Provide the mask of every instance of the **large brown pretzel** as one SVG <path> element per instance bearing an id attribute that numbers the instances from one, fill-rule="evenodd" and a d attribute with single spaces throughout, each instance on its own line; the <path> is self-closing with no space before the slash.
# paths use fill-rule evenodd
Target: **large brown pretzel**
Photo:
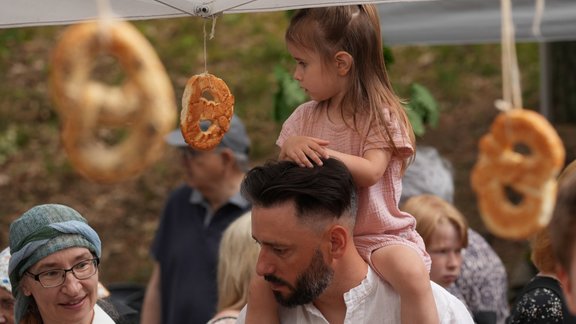
<path id="1" fill-rule="evenodd" d="M 137 175 L 159 158 L 164 144 L 164 136 L 169 133 L 176 121 L 176 103 L 171 83 L 161 62 L 152 47 L 136 28 L 127 22 L 117 21 L 86 22 L 71 26 L 65 31 L 53 52 L 51 79 L 51 93 L 62 119 L 62 139 L 64 147 L 74 167 L 84 176 L 94 181 L 108 183 L 121 181 Z M 121 85 L 108 85 L 91 78 L 97 56 L 108 53 L 117 60 L 125 73 L 125 79 Z M 127 131 L 125 137 L 115 144 L 105 144 L 96 134 L 98 130 L 106 127 L 122 127 Z"/>
<path id="2" fill-rule="evenodd" d="M 233 114 L 234 102 L 234 98 L 226 84 L 222 79 L 207 73 L 192 76 L 188 81 L 182 98 L 181 125 L 181 130 L 184 138 L 190 147 L 199 150 L 210 150 L 217 146 L 221 141 L 225 133 L 228 131 Z M 199 123 L 206 120 L 210 121 L 211 123 L 207 130 L 202 130 Z M 209 100 L 202 96 L 207 92 L 214 100 Z"/>
<path id="3" fill-rule="evenodd" d="M 556 195 L 556 178 L 564 162 L 565 151 L 561 140 L 554 129 L 545 118 L 535 112 L 523 109 L 515 109 L 509 112 L 501 113 L 492 124 L 490 133 L 482 137 L 479 143 L 479 158 L 472 171 L 471 178 L 472 187 L 476 192 L 483 221 L 489 230 L 496 235 L 511 239 L 523 239 L 528 238 L 540 229 L 546 226 L 550 218 Z M 511 201 L 507 188 L 521 196 L 521 200 L 517 202 Z M 521 144 L 530 150 L 528 154 L 517 152 Z"/>

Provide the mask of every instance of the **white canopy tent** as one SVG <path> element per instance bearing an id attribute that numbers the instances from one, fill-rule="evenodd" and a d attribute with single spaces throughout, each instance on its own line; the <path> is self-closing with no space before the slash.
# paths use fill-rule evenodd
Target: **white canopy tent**
<path id="1" fill-rule="evenodd" d="M 428 45 L 443 44 L 463 44 L 496 43 L 500 42 L 501 36 L 501 17 L 500 13 L 501 5 L 499 0 L 436 0 L 438 1 L 391 3 L 379 6 L 383 36 L 388 45 L 417 44 Z M 546 42 L 555 41 L 576 40 L 576 0 L 545 0 L 538 27 L 541 35 L 535 35 L 532 29 L 534 21 L 537 17 L 536 0 L 512 0 L 514 26 L 516 41 L 537 41 Z"/>
<path id="2" fill-rule="evenodd" d="M 234 13 L 257 12 L 287 10 L 308 7 L 314 7 L 344 4 L 375 3 L 385 3 L 395 1 L 420 1 L 418 0 L 379 0 L 365 1 L 321 0 L 292 0 L 288 1 L 266 0 L 214 0 L 210 1 L 182 0 L 0 0 L 0 28 L 7 28 L 31 26 L 70 24 L 99 17 L 101 5 L 108 5 L 113 13 L 119 17 L 127 20 L 170 18 L 186 16 L 208 16 L 223 13 Z"/>
<path id="3" fill-rule="evenodd" d="M 388 45 L 407 44 L 465 44 L 495 42 L 500 42 L 500 0 L 391 0 L 352 1 L 340 0 L 292 0 L 288 1 L 270 0 L 71 0 L 0 0 L 0 28 L 72 24 L 80 21 L 99 18 L 101 4 L 109 4 L 110 10 L 120 18 L 131 20 L 170 18 L 186 16 L 207 16 L 220 13 L 236 13 L 286 10 L 307 7 L 365 3 L 374 3 L 379 5 L 383 33 L 385 41 Z M 531 30 L 535 14 L 535 4 L 537 0 L 513 0 L 513 14 L 516 31 L 516 39 L 520 41 L 551 41 L 576 39 L 576 0 L 546 0 L 540 25 L 542 33 L 540 38 L 536 37 Z"/>

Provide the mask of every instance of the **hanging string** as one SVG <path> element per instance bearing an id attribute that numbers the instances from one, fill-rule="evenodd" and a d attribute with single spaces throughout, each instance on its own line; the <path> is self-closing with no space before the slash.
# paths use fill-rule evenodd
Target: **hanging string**
<path id="1" fill-rule="evenodd" d="M 532 27 L 532 32 L 535 37 L 540 40 L 541 40 L 542 36 L 541 31 L 541 24 L 544 11 L 545 1 L 546 0 L 536 0 L 535 5 L 535 12 Z"/>
<path id="2" fill-rule="evenodd" d="M 98 35 L 100 43 L 104 43 L 109 41 L 109 28 L 111 21 L 112 23 L 113 16 L 110 4 L 110 0 L 97 0 L 98 16 L 98 20 L 100 31 Z"/>
<path id="3" fill-rule="evenodd" d="M 217 16 L 215 15 L 214 15 L 210 17 L 212 23 L 210 35 L 207 35 L 206 28 L 206 19 L 204 20 L 203 25 L 203 43 L 204 49 L 203 47 L 204 63 L 204 73 L 208 73 L 207 64 L 208 59 L 207 56 L 207 39 L 211 40 L 212 39 L 214 38 L 215 34 L 215 29 Z"/>
<path id="4" fill-rule="evenodd" d="M 511 0 L 501 0 L 502 20 L 502 65 L 503 101 L 496 101 L 496 108 L 503 110 L 515 109 L 523 107 L 522 102 L 519 71 L 517 61 L 515 42 L 514 29 L 511 11 Z"/>
<path id="5" fill-rule="evenodd" d="M 109 18 L 111 17 L 111 9 L 109 0 L 97 0 L 98 14 L 100 15 L 98 15 L 100 19 Z"/>

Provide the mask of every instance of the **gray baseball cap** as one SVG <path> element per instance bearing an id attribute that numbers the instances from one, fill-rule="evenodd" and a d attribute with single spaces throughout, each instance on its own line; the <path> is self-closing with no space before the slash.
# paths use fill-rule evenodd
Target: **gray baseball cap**
<path id="1" fill-rule="evenodd" d="M 230 128 L 225 134 L 221 142 L 218 147 L 225 147 L 230 149 L 237 154 L 248 156 L 251 143 L 243 123 L 237 115 L 233 115 L 230 124 Z M 175 147 L 188 147 L 188 146 L 183 137 L 180 128 L 177 128 L 168 134 L 165 139 L 168 144 Z M 209 122 L 201 122 L 201 128 L 206 130 L 209 125 Z"/>

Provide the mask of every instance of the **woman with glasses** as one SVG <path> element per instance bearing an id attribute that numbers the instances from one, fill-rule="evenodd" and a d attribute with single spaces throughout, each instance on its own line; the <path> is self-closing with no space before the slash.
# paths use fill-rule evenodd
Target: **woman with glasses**
<path id="1" fill-rule="evenodd" d="M 11 254 L 9 265 L 9 275 L 15 300 L 14 311 L 16 323 L 25 324 L 43 323 L 48 324 L 56 323 L 95 324 L 122 323 L 121 319 L 110 303 L 98 303 L 98 269 L 101 252 L 101 243 L 97 234 L 77 211 L 64 205 L 47 204 L 33 207 L 22 215 L 11 224 L 9 237 Z"/>

